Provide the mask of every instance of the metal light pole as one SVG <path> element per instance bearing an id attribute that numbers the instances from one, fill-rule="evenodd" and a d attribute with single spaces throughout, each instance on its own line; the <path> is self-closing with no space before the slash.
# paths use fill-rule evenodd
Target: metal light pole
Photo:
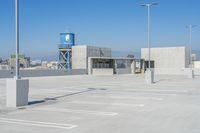
<path id="1" fill-rule="evenodd" d="M 21 79 L 19 75 L 19 0 L 15 0 L 15 20 L 16 32 L 16 53 L 15 57 L 16 61 L 16 74 L 14 78 L 12 79 L 7 79 L 6 84 L 6 103 L 7 107 L 17 107 L 24 106 L 28 105 L 28 101 L 29 85 L 29 80 L 27 79 Z"/>
<path id="2" fill-rule="evenodd" d="M 185 27 L 189 29 L 189 42 L 190 52 L 190 56 L 189 60 L 190 68 L 192 68 L 192 28 L 196 27 L 198 25 L 191 25 L 191 24 Z"/>
<path id="3" fill-rule="evenodd" d="M 15 0 L 15 19 L 16 33 L 16 73 L 15 78 L 17 79 L 21 78 L 19 76 L 19 0 Z"/>
<path id="4" fill-rule="evenodd" d="M 147 7 L 148 9 L 148 57 L 149 69 L 149 71 L 151 67 L 150 66 L 151 63 L 150 62 L 151 57 L 150 59 L 151 51 L 150 52 L 151 45 L 151 6 L 156 5 L 157 5 L 157 3 L 153 3 L 151 4 L 142 4 L 141 6 Z"/>
<path id="5" fill-rule="evenodd" d="M 151 64 L 150 60 L 151 62 L 151 56 L 150 58 L 151 54 L 151 49 L 150 51 L 151 45 L 151 6 L 157 5 L 157 3 L 153 3 L 149 4 L 142 4 L 141 6 L 147 7 L 148 9 L 148 68 L 145 73 L 145 83 L 151 85 L 153 82 L 154 84 L 154 73 L 152 69 L 151 71 Z"/>

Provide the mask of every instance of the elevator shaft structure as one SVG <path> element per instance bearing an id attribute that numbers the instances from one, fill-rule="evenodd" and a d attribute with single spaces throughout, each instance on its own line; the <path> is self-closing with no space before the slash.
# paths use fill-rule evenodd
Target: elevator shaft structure
<path id="1" fill-rule="evenodd" d="M 59 60 L 58 69 L 71 69 L 72 67 L 72 62 L 71 58 L 72 54 L 72 46 L 75 46 L 75 34 L 73 33 L 60 33 L 60 44 L 58 45 L 59 53 L 59 58 L 58 56 Z"/>

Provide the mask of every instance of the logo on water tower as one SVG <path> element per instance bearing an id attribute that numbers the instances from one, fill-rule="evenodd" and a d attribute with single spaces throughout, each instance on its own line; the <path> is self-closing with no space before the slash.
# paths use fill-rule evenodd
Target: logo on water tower
<path id="1" fill-rule="evenodd" d="M 70 35 L 68 33 L 65 37 L 65 41 L 68 42 L 70 42 Z"/>

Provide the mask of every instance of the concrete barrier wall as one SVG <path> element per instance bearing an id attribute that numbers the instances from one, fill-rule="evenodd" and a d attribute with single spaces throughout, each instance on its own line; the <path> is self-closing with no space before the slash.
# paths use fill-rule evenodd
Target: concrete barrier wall
<path id="1" fill-rule="evenodd" d="M 126 69 L 123 68 L 121 69 L 116 69 L 116 74 L 131 74 L 132 72 L 131 73 L 131 68 L 124 68 Z"/>
<path id="2" fill-rule="evenodd" d="M 113 75 L 114 73 L 113 72 L 113 68 L 109 68 L 101 69 L 103 68 L 98 69 L 94 69 L 93 67 L 92 71 L 92 75 Z"/>
<path id="3" fill-rule="evenodd" d="M 194 68 L 194 74 L 200 76 L 200 68 Z"/>
<path id="4" fill-rule="evenodd" d="M 87 70 L 83 69 L 76 69 L 72 70 L 20 70 L 20 75 L 23 77 L 35 77 L 52 76 L 56 76 L 73 75 L 82 75 L 87 74 Z M 176 69 L 162 68 L 156 69 L 155 67 L 154 72 L 155 70 L 155 74 L 162 75 L 187 75 L 187 69 L 189 69 L 190 68 Z M 15 75 L 15 71 L 13 70 L 0 70 L 0 78 L 11 78 Z M 131 72 L 131 70 L 129 69 L 117 69 L 117 74 L 130 74 Z M 104 70 L 99 73 L 102 75 L 107 75 L 112 73 L 113 75 L 113 69 L 111 70 Z M 194 74 L 200 76 L 200 69 L 196 68 L 194 68 Z M 98 69 L 97 71 L 99 71 Z"/>
<path id="5" fill-rule="evenodd" d="M 186 73 L 185 72 L 185 68 L 154 68 L 154 70 L 155 74 L 162 75 L 185 75 Z"/>
<path id="6" fill-rule="evenodd" d="M 25 77 L 36 77 L 51 76 L 57 76 L 72 75 L 80 75 L 87 74 L 87 70 L 83 69 L 76 69 L 72 70 L 20 70 L 20 76 Z M 0 70 L 0 78 L 11 78 L 15 75 L 15 71 L 13 70 Z"/>
<path id="7" fill-rule="evenodd" d="M 160 75 L 187 75 L 188 73 L 188 71 L 187 70 L 191 68 L 155 68 L 154 70 L 155 74 Z M 200 75 L 200 69 L 194 69 L 194 74 L 196 75 Z"/>

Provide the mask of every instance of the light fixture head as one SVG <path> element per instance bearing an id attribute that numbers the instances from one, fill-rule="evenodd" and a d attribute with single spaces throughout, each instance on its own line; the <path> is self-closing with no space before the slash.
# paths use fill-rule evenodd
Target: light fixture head
<path id="1" fill-rule="evenodd" d="M 141 4 L 141 6 L 149 7 L 154 5 L 158 5 L 158 3 L 149 3 L 147 4 Z"/>

